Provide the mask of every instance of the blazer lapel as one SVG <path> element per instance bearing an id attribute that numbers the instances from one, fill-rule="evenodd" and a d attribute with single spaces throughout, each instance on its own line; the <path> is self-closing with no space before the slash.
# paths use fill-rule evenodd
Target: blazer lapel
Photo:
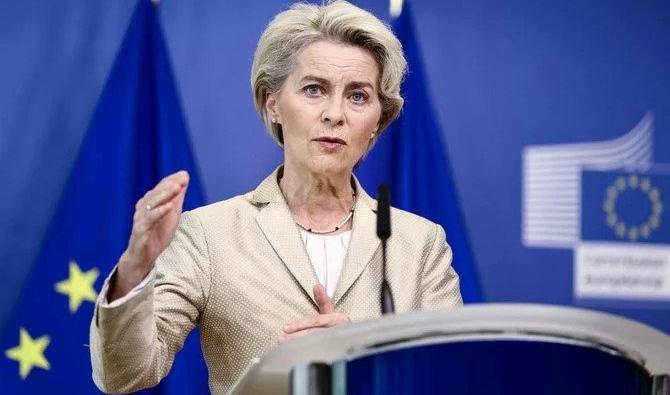
<path id="1" fill-rule="evenodd" d="M 358 197 L 355 206 L 350 242 L 343 266 L 332 300 L 335 305 L 343 297 L 370 262 L 381 244 L 376 234 L 376 201 L 369 196 L 363 189 L 357 179 L 354 179 Z"/>
<path id="2" fill-rule="evenodd" d="M 283 169 L 279 167 L 269 177 L 265 179 L 251 195 L 251 200 L 255 204 L 264 206 L 256 217 L 256 221 L 269 242 L 286 267 L 301 286 L 312 302 L 316 305 L 313 294 L 313 288 L 318 280 L 305 249 L 302 245 L 301 237 L 298 229 L 294 222 L 277 182 L 277 173 Z"/>

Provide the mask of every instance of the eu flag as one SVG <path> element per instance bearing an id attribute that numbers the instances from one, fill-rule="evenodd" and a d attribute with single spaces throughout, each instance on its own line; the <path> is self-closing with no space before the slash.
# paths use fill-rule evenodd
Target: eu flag
<path id="1" fill-rule="evenodd" d="M 584 170 L 581 176 L 581 189 L 582 193 L 581 206 L 581 240 L 586 241 L 619 242 L 626 243 L 645 243 L 661 245 L 670 245 L 670 222 L 664 214 L 670 204 L 670 175 L 657 172 L 593 171 Z"/>
<path id="2" fill-rule="evenodd" d="M 204 204 L 204 199 L 184 122 L 156 9 L 149 0 L 139 0 L 120 49 L 82 144 L 41 249 L 22 288 L 21 296 L 1 329 L 0 392 L 14 394 L 65 393 L 78 394 L 99 393 L 92 382 L 88 338 L 88 333 L 97 291 L 127 245 L 136 201 L 163 177 L 180 169 L 190 171 L 190 185 L 185 201 L 185 210 Z M 172 373 L 155 392 L 168 393 L 207 393 L 207 372 L 195 337 L 188 341 L 177 359 Z"/>
<path id="3" fill-rule="evenodd" d="M 363 163 L 358 173 L 364 185 L 375 187 L 380 183 L 387 183 L 390 187 L 393 206 L 415 213 L 442 225 L 445 229 L 448 241 L 453 251 L 453 264 L 460 277 L 461 290 L 464 302 L 481 302 L 483 298 L 464 220 L 461 211 L 442 135 L 432 110 L 421 62 L 421 57 L 414 34 L 410 4 L 405 0 L 401 14 L 392 23 L 393 29 L 402 44 L 409 67 L 409 72 L 401 90 L 405 103 L 401 115 L 388 129 Z"/>

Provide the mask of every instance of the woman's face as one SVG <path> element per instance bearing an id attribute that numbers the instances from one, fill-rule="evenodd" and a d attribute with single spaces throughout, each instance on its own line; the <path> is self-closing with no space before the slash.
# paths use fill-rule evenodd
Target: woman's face
<path id="1" fill-rule="evenodd" d="M 324 175 L 350 172 L 367 150 L 379 125 L 381 110 L 377 83 L 379 70 L 376 61 L 368 51 L 357 46 L 327 41 L 318 41 L 304 48 L 297 58 L 296 65 L 278 93 L 270 95 L 267 102 L 268 113 L 282 125 L 284 141 L 285 163 L 296 169 Z"/>

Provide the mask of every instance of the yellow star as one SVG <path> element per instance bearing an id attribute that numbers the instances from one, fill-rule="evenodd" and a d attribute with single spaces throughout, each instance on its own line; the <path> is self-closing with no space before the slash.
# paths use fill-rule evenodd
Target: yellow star
<path id="1" fill-rule="evenodd" d="M 83 301 L 88 301 L 95 302 L 97 294 L 93 287 L 93 285 L 99 275 L 99 271 L 96 267 L 83 273 L 75 261 L 69 261 L 69 278 L 54 285 L 57 292 L 65 294 L 69 296 L 69 308 L 71 313 L 75 313 Z"/>
<path id="2" fill-rule="evenodd" d="M 7 358 L 15 360 L 19 362 L 19 372 L 21 379 L 25 379 L 34 366 L 39 367 L 46 370 L 50 370 L 50 364 L 44 355 L 44 351 L 50 342 L 50 338 L 46 334 L 34 340 L 24 328 L 20 328 L 20 344 L 13 348 L 6 350 L 5 354 Z"/>

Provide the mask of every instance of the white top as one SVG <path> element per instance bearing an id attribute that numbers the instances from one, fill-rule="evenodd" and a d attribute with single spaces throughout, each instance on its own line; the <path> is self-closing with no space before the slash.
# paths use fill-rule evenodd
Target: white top
<path id="1" fill-rule="evenodd" d="M 351 235 L 351 231 L 344 232 L 336 235 L 322 235 L 310 233 L 301 229 L 301 236 L 314 270 L 320 283 L 325 287 L 328 295 L 332 298 L 338 281 L 347 250 Z"/>

